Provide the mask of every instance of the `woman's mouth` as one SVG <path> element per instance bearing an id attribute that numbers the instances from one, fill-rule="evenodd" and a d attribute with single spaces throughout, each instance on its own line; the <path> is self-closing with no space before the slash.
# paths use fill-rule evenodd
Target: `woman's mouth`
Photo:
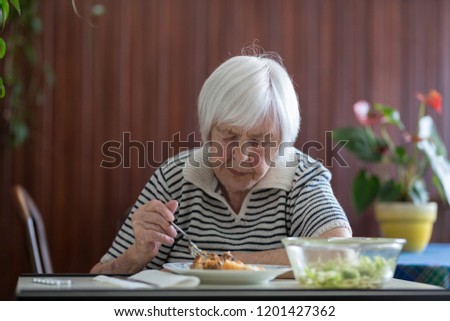
<path id="1" fill-rule="evenodd" d="M 248 174 L 248 172 L 243 172 L 237 171 L 233 169 L 229 168 L 229 170 L 233 175 L 238 176 L 243 176 Z"/>

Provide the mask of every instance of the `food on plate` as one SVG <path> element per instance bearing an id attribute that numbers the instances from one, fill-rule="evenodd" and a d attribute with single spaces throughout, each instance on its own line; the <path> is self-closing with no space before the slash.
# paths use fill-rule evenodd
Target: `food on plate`
<path id="1" fill-rule="evenodd" d="M 305 285 L 324 288 L 376 288 L 387 278 L 391 278 L 393 274 L 396 265 L 395 260 L 387 259 L 380 256 L 371 257 L 367 256 L 361 256 L 357 262 L 350 262 L 339 259 L 322 262 L 310 263 L 304 270 L 304 275 L 300 277 L 300 282 Z"/>
<path id="2" fill-rule="evenodd" d="M 263 267 L 246 264 L 236 259 L 230 252 L 226 252 L 220 255 L 215 253 L 209 253 L 204 251 L 200 254 L 196 256 L 190 268 L 191 269 L 201 269 L 208 270 L 206 269 L 223 270 L 245 270 L 260 271 L 265 269 Z"/>

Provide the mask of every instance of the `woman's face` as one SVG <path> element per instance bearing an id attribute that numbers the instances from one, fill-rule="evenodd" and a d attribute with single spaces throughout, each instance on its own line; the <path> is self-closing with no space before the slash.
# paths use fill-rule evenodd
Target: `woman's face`
<path id="1" fill-rule="evenodd" d="M 232 126 L 225 124 L 221 124 L 213 127 L 211 131 L 211 140 L 209 158 L 210 162 L 213 166 L 214 172 L 221 186 L 225 193 L 246 193 L 258 183 L 266 174 L 277 153 L 280 141 L 280 134 L 275 128 L 272 122 L 266 122 L 255 128 L 245 132 L 241 127 Z"/>

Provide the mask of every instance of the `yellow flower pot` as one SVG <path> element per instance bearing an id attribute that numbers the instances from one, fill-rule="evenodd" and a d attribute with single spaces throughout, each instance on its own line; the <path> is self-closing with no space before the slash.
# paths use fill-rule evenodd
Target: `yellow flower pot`
<path id="1" fill-rule="evenodd" d="M 407 242 L 404 247 L 403 251 L 419 252 L 425 249 L 429 242 L 432 234 L 433 225 L 437 216 L 437 203 L 433 202 L 422 204 L 417 204 L 405 202 L 388 202 L 384 203 L 375 203 L 375 216 L 379 224 L 382 235 L 389 238 L 404 238 Z"/>

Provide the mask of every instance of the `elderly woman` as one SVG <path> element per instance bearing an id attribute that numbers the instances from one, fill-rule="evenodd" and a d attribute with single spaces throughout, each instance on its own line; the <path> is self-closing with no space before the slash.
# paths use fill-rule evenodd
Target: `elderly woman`
<path id="1" fill-rule="evenodd" d="M 288 259 L 280 240 L 288 236 L 323 237 L 351 237 L 351 229 L 345 214 L 334 196 L 329 182 L 331 175 L 322 165 L 293 148 L 300 126 L 299 104 L 291 79 L 282 64 L 268 55 L 254 56 L 236 56 L 226 61 L 213 72 L 204 84 L 199 97 L 198 113 L 202 138 L 205 143 L 202 148 L 178 155 L 158 168 L 144 188 L 109 250 L 92 269 L 91 273 L 134 273 L 143 269 L 160 269 L 164 263 L 191 259 L 186 241 L 169 223 L 176 222 L 202 250 L 217 252 L 231 251 L 236 258 L 246 263 L 275 264 L 288 264 Z"/>

